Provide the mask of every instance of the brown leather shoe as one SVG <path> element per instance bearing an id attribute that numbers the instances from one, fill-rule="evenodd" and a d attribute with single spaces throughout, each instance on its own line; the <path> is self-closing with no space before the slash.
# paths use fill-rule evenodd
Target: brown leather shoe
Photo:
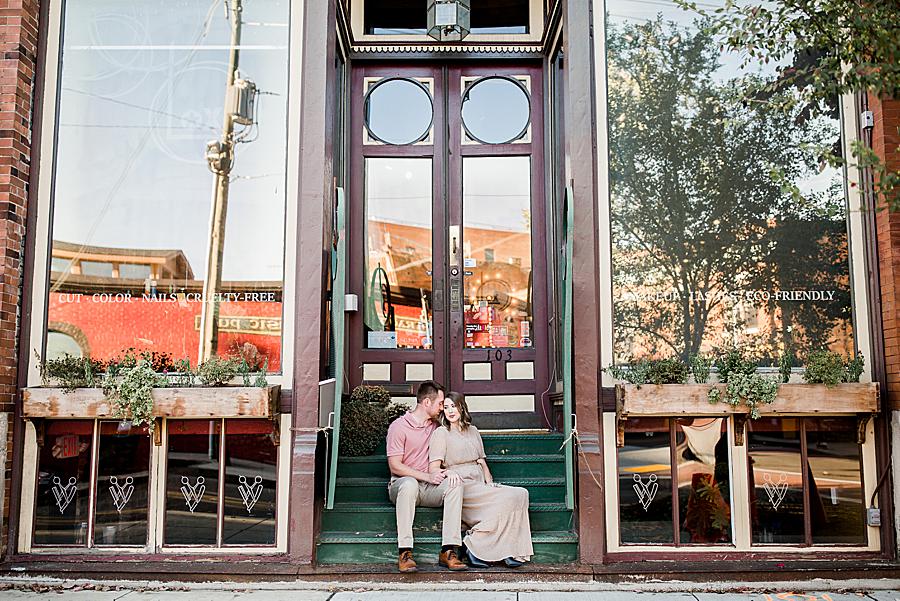
<path id="1" fill-rule="evenodd" d="M 450 571 L 460 571 L 467 570 L 468 566 L 459 559 L 455 549 L 450 549 L 446 551 L 442 551 L 439 555 L 439 565 L 447 567 Z"/>
<path id="2" fill-rule="evenodd" d="M 398 567 L 399 571 L 405 573 L 417 571 L 417 565 L 413 558 L 412 551 L 408 550 L 400 551 L 398 562 Z"/>

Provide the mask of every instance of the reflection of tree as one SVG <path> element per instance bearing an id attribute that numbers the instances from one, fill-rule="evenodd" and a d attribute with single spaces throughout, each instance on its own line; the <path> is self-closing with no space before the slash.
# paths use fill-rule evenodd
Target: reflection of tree
<path id="1" fill-rule="evenodd" d="M 629 352 L 687 356 L 712 347 L 733 343 L 749 344 L 770 357 L 783 342 L 798 347 L 822 342 L 835 327 L 848 318 L 846 244 L 841 197 L 826 193 L 799 210 L 788 191 L 773 182 L 772 171 L 779 171 L 792 183 L 815 174 L 814 156 L 805 149 L 807 144 L 819 144 L 835 135 L 834 125 L 821 118 L 797 124 L 795 116 L 773 113 L 742 101 L 751 78 L 715 81 L 719 54 L 710 35 L 658 20 L 643 24 L 611 28 L 608 35 L 609 61 L 610 157 L 617 355 L 621 357 Z M 797 303 L 739 302 L 737 291 L 840 288 L 839 299 L 823 309 Z M 745 327 L 761 307 L 784 317 L 783 323 L 750 331 Z"/>

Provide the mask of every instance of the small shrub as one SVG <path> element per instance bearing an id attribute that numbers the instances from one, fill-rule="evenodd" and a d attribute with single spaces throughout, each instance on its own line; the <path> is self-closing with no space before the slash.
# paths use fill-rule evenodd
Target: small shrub
<path id="1" fill-rule="evenodd" d="M 859 353 L 851 359 L 846 359 L 840 354 L 825 350 L 812 352 L 807 359 L 805 371 L 803 377 L 806 382 L 812 384 L 823 384 L 830 388 L 846 382 L 858 382 L 864 368 L 864 357 Z"/>
<path id="2" fill-rule="evenodd" d="M 408 412 L 408 408 L 405 404 L 398 402 L 393 402 L 384 409 L 388 420 L 388 425 Z"/>
<path id="3" fill-rule="evenodd" d="M 732 374 L 739 374 L 750 375 L 755 373 L 757 368 L 757 362 L 744 357 L 742 353 L 736 349 L 731 349 L 723 356 L 716 358 L 715 364 L 720 382 L 726 383 L 730 381 Z"/>
<path id="4" fill-rule="evenodd" d="M 385 439 L 391 416 L 400 417 L 396 414 L 398 403 L 390 404 L 390 394 L 385 388 L 378 386 L 358 386 L 352 392 L 349 400 L 341 406 L 340 427 L 339 454 L 346 456 L 362 456 L 371 455 Z"/>
<path id="5" fill-rule="evenodd" d="M 689 367 L 677 358 L 657 360 L 642 360 L 626 366 L 611 365 L 604 370 L 615 378 L 639 386 L 645 384 L 680 384 L 688 382 Z"/>
<path id="6" fill-rule="evenodd" d="M 791 377 L 794 360 L 793 355 L 785 353 L 779 357 L 778 365 L 782 383 L 788 383 Z"/>

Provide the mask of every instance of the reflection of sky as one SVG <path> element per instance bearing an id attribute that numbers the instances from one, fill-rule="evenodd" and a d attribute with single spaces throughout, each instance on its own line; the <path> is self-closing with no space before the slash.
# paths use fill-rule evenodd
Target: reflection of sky
<path id="1" fill-rule="evenodd" d="M 184 250 L 196 276 L 203 279 L 214 178 L 204 159 L 206 142 L 220 137 L 230 30 L 221 1 L 199 0 L 165 3 L 143 0 L 124 3 L 111 0 L 70 0 L 66 5 L 53 239 L 98 246 Z M 251 143 L 238 145 L 230 190 L 223 279 L 280 280 L 283 272 L 288 15 L 288 0 L 256 0 L 244 4 L 239 73 L 255 82 L 263 93 L 258 100 L 258 130 L 250 132 Z"/>

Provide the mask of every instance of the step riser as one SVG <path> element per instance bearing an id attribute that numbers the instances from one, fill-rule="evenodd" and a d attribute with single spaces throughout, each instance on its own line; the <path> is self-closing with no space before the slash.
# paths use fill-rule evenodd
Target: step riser
<path id="1" fill-rule="evenodd" d="M 546 461 L 498 462 L 488 463 L 492 474 L 498 481 L 507 478 L 528 478 L 559 477 L 563 475 L 565 470 L 565 465 L 561 457 L 558 461 Z M 386 461 L 382 462 L 339 462 L 338 471 L 338 478 L 388 478 L 390 474 Z"/>
<path id="2" fill-rule="evenodd" d="M 550 454 L 559 453 L 564 440 L 561 435 L 497 435 L 483 434 L 482 437 L 485 453 L 489 455 L 498 454 L 520 455 L 539 454 Z M 375 454 L 385 454 L 385 444 L 381 442 L 375 450 Z"/>
<path id="3" fill-rule="evenodd" d="M 386 485 L 376 484 L 366 484 L 351 486 L 338 486 L 335 493 L 335 501 L 339 503 L 390 503 Z M 544 485 L 532 486 L 525 486 L 529 491 L 529 499 L 531 503 L 565 503 L 565 485 Z"/>
<path id="4" fill-rule="evenodd" d="M 336 564 L 374 564 L 397 563 L 397 550 L 395 544 L 359 543 L 333 544 L 324 543 L 317 546 L 317 563 L 321 565 Z M 578 559 L 577 543 L 535 543 L 533 562 L 537 564 L 547 564 L 570 563 Z M 437 565 L 440 544 L 424 544 L 414 547 L 414 557 L 421 567 Z"/>
<path id="5" fill-rule="evenodd" d="M 396 515 L 392 512 L 360 512 L 327 510 L 323 513 L 322 532 L 340 531 L 349 532 L 381 532 L 388 533 L 393 536 L 396 532 Z M 532 532 L 570 530 L 572 526 L 572 516 L 570 511 L 538 511 L 529 513 Z M 442 516 L 434 510 L 425 510 L 421 508 L 417 510 L 414 526 L 414 533 L 418 534 L 431 533 L 441 533 Z"/>

